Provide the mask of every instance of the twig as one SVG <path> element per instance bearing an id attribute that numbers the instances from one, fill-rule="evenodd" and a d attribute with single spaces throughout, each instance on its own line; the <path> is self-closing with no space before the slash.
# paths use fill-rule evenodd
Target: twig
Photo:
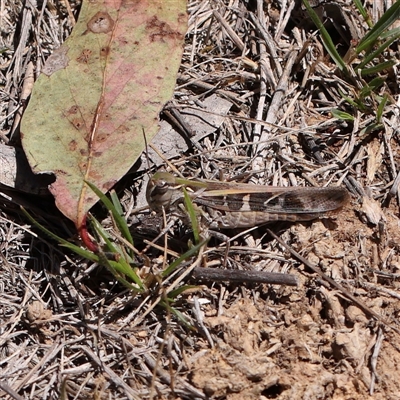
<path id="1" fill-rule="evenodd" d="M 260 90 L 259 101 L 258 101 L 256 118 L 260 120 L 262 119 L 264 112 L 266 96 L 267 96 L 267 86 L 266 84 L 268 71 L 271 70 L 270 66 L 268 62 L 268 56 L 266 50 L 266 46 L 264 42 L 260 42 L 259 46 L 260 50 L 260 61 L 259 65 L 260 71 Z M 256 124 L 253 131 L 253 136 L 256 140 L 261 137 L 262 125 Z M 259 30 L 261 30 L 261 25 L 256 17 L 252 14 L 249 14 L 252 18 Z"/>
<path id="2" fill-rule="evenodd" d="M 4 382 L 1 382 L 0 380 L 0 389 L 9 395 L 15 400 L 21 400 L 25 399 L 23 397 L 18 395 L 13 389 Z"/>
<path id="3" fill-rule="evenodd" d="M 219 282 L 224 281 L 233 282 L 262 283 L 283 285 L 292 286 L 298 286 L 298 281 L 294 275 L 288 274 L 267 272 L 263 271 L 251 271 L 229 270 L 214 268 L 204 268 L 198 267 L 193 270 L 192 277 L 197 280 L 215 281 Z"/>
<path id="4" fill-rule="evenodd" d="M 239 49 L 241 51 L 243 51 L 245 47 L 243 42 L 240 38 L 218 11 L 214 10 L 213 14 L 214 16 L 217 20 L 224 28 L 226 32 L 231 39 Z"/>
<path id="5" fill-rule="evenodd" d="M 203 321 L 203 314 L 200 308 L 199 300 L 198 300 L 197 296 L 194 296 L 194 301 L 193 312 L 197 322 L 201 328 L 209 343 L 212 348 L 214 348 L 214 342 L 208 329 L 205 325 Z"/>
<path id="6" fill-rule="evenodd" d="M 177 90 L 181 89 L 187 86 L 189 86 L 197 88 L 219 94 L 224 97 L 237 103 L 237 104 L 241 104 L 245 101 L 241 99 L 239 95 L 236 94 L 223 89 L 219 89 L 218 86 L 207 83 L 198 78 L 192 78 L 186 75 L 178 74 L 177 81 L 181 84 L 175 89 Z"/>
<path id="7" fill-rule="evenodd" d="M 283 99 L 286 95 L 287 90 L 291 72 L 298 53 L 297 51 L 292 51 L 288 56 L 286 64 L 285 69 L 280 77 L 278 84 L 276 88 L 269 107 L 265 120 L 267 122 L 272 123 L 276 121 L 279 108 L 281 108 Z M 265 148 L 265 144 L 261 143 L 257 146 L 256 154 L 257 152 L 257 156 L 253 163 L 254 169 L 257 169 L 257 164 L 262 157 L 262 153 Z M 268 130 L 264 130 L 261 135 L 260 142 L 270 139 L 270 133 Z"/>
<path id="8" fill-rule="evenodd" d="M 156 361 L 148 354 L 143 354 L 143 358 L 147 367 L 158 375 L 162 381 L 169 385 L 171 384 L 171 378 L 169 374 L 164 371 L 164 370 L 157 366 Z M 203 393 L 199 390 L 182 379 L 177 376 L 176 380 L 179 385 L 180 386 L 191 394 L 192 398 L 207 399 L 208 397 Z"/>
<path id="9" fill-rule="evenodd" d="M 378 375 L 376 368 L 377 366 L 378 355 L 381 349 L 382 344 L 384 339 L 384 335 L 382 331 L 382 329 L 379 329 L 373 353 L 371 357 L 371 365 L 372 373 L 371 380 L 370 389 L 369 391 L 371 396 L 373 395 L 375 384 L 376 379 L 377 381 Z"/>
<path id="10" fill-rule="evenodd" d="M 87 346 L 81 346 L 81 348 L 86 354 L 89 359 L 90 359 L 107 374 L 109 375 L 111 381 L 117 386 L 121 387 L 125 392 L 127 394 L 133 399 L 138 400 L 140 399 L 136 391 L 135 391 L 119 376 L 101 359 L 92 351 L 92 349 Z"/>

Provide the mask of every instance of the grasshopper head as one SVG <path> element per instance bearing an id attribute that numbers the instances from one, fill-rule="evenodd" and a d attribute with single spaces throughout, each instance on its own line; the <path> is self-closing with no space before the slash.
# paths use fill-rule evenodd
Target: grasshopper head
<path id="1" fill-rule="evenodd" d="M 149 205 L 151 209 L 158 212 L 162 211 L 163 208 L 167 210 L 171 208 L 171 207 L 178 199 L 182 197 L 182 194 L 180 190 L 177 190 L 176 178 L 172 175 L 166 172 L 158 172 L 153 175 L 149 181 L 146 191 L 146 198 Z"/>

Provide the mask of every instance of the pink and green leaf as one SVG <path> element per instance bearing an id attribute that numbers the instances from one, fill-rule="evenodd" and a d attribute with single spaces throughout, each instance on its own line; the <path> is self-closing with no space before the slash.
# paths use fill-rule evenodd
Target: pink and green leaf
<path id="1" fill-rule="evenodd" d="M 131 168 L 145 147 L 144 130 L 148 142 L 158 130 L 158 115 L 165 102 L 172 96 L 183 48 L 183 40 L 187 25 L 186 0 L 101 0 L 94 2 L 87 0 L 83 3 L 78 21 L 71 35 L 64 44 L 49 57 L 33 90 L 32 98 L 23 118 L 21 129 L 22 144 L 32 169 L 37 173 L 53 173 L 57 179 L 49 188 L 55 197 L 58 208 L 80 228 L 88 211 L 99 199 L 84 181 L 89 181 L 105 193 Z"/>

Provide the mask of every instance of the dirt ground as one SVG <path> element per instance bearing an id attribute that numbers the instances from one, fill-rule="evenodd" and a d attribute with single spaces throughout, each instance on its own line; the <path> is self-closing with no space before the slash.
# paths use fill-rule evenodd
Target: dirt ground
<path id="1" fill-rule="evenodd" d="M 184 112 L 184 107 L 197 107 L 212 96 L 215 103 L 204 111 L 219 119 L 208 132 L 200 134 L 193 124 L 195 139 L 182 139 L 180 151 L 165 154 L 184 176 L 206 178 L 245 176 L 254 183 L 281 186 L 339 186 L 347 188 L 352 198 L 341 210 L 311 222 L 295 223 L 277 222 L 238 236 L 231 241 L 228 256 L 220 243 L 210 242 L 200 260 L 190 259 L 177 270 L 173 280 L 198 261 L 201 266 L 239 270 L 289 273 L 297 277 L 298 287 L 250 283 L 183 281 L 194 286 L 178 295 L 173 305 L 187 323 L 182 322 L 169 308 L 158 305 L 171 282 L 153 283 L 147 293 L 137 297 L 116 281 L 106 269 L 63 248 L 31 224 L 19 209 L 21 203 L 47 228 L 69 240 L 80 243 L 73 226 L 57 210 L 50 195 L 17 192 L 0 181 L 0 397 L 6 399 L 307 399 L 371 399 L 400 400 L 400 286 L 400 233 L 398 177 L 399 155 L 399 84 L 396 65 L 380 73 L 386 79 L 375 95 L 360 97 L 366 108 L 361 110 L 347 103 L 341 93 L 356 99 L 360 89 L 356 83 L 339 72 L 322 45 L 321 37 L 300 3 L 238 0 L 205 1 L 195 0 L 188 3 L 189 24 L 185 48 L 173 102 L 167 106 Z M 19 1 L 1 0 L 0 7 L 0 144 L 18 146 L 19 108 L 23 106 L 23 84 L 29 61 L 37 72 L 48 56 L 67 38 L 81 7 L 78 0 Z M 321 2 L 314 5 L 343 57 L 369 29 L 352 2 Z M 143 164 L 121 181 L 117 188 L 139 252 L 159 231 L 148 210 L 138 211 L 146 184 Z M 164 240 L 159 241 L 162 250 L 148 249 L 139 273 L 146 279 L 177 257 L 163 252 Z M 170 254 L 187 245 L 187 228 L 178 225 L 169 234 Z M 113 235 L 111 220 L 100 206 L 92 212 Z M 374 23 L 385 12 L 373 1 L 365 5 Z M 389 95 L 380 122 L 375 124 L 379 100 L 385 94 Z M 269 227 L 284 243 L 307 260 L 308 266 L 266 231 Z M 385 57 L 400 59 L 398 39 L 385 53 Z M 352 114 L 353 120 L 338 119 L 332 112 L 333 108 Z M 169 168 L 160 158 L 156 167 Z M 229 230 L 226 235 L 233 237 L 239 232 Z M 326 277 L 337 282 L 334 287 Z"/>
<path id="2" fill-rule="evenodd" d="M 266 288 L 254 294 L 231 300 L 219 317 L 215 309 L 207 310 L 204 322 L 218 337 L 216 348 L 207 350 L 195 363 L 192 375 L 196 387 L 201 387 L 207 393 L 219 397 L 231 392 L 226 398 L 237 399 L 241 398 L 314 399 L 395 399 L 399 397 L 398 382 L 399 349 L 397 341 L 398 333 L 376 326 L 365 313 L 334 291 L 309 278 L 300 275 L 301 289 L 281 289 L 265 298 Z M 377 243 L 376 230 L 359 221 L 352 204 L 335 219 L 338 229 L 328 230 L 322 222 L 315 222 L 311 227 L 295 226 L 290 229 L 290 236 L 296 247 L 307 253 L 307 259 L 326 270 L 374 311 L 383 316 L 393 318 L 398 312 L 398 295 L 395 285 L 390 287 L 381 283 L 382 279 L 374 275 L 374 270 L 365 266 L 380 264 L 382 255 L 386 260 L 389 252 L 396 253 L 399 220 L 391 213 L 384 213 L 388 217 L 385 226 L 385 244 Z M 378 345 L 380 355 L 373 355 Z M 397 263 L 397 255 L 389 263 Z M 371 397 L 367 393 L 374 387 Z"/>

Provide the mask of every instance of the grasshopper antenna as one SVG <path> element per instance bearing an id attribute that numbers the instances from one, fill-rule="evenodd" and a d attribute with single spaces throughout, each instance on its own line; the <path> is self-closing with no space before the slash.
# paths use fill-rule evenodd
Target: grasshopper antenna
<path id="1" fill-rule="evenodd" d="M 151 165 L 149 156 L 149 152 L 148 150 L 149 148 L 144 128 L 142 126 L 142 132 L 145 144 L 145 153 L 148 166 L 147 171 L 147 173 L 150 179 L 151 174 L 150 176 Z"/>

